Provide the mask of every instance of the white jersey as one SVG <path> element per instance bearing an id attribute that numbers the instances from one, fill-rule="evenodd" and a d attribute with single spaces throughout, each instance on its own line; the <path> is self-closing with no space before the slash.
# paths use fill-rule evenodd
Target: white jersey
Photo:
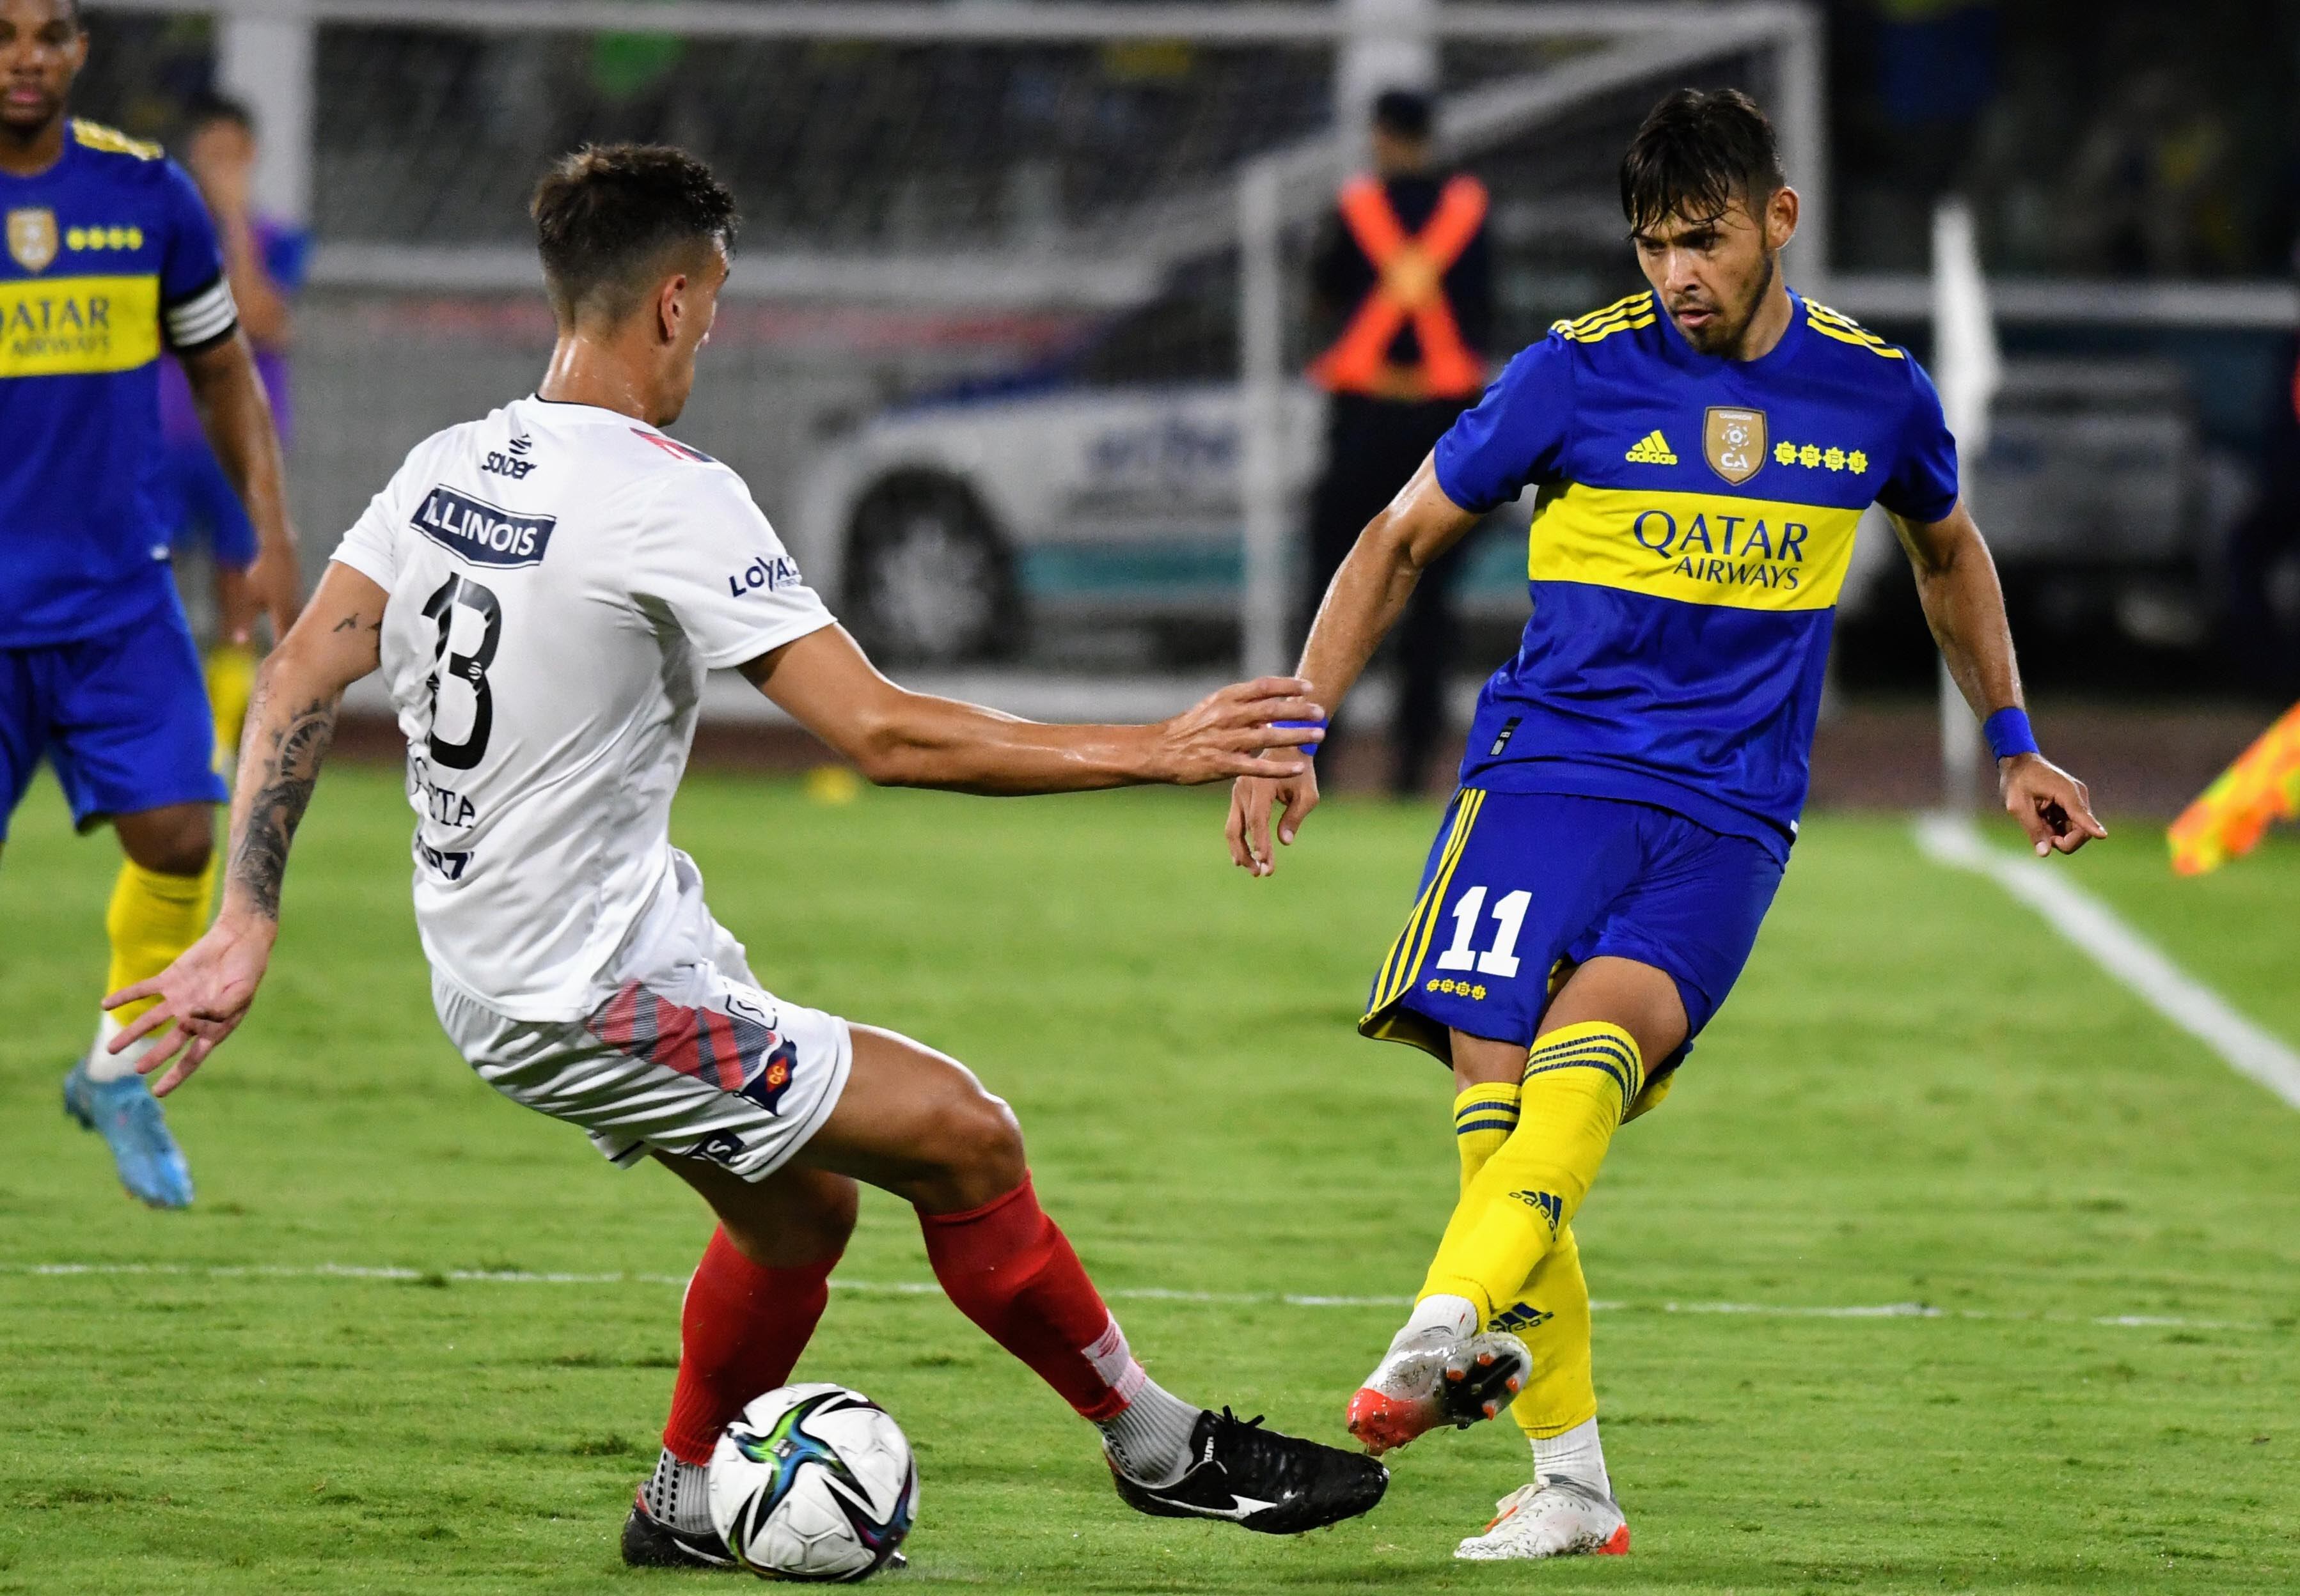
<path id="1" fill-rule="evenodd" d="M 744 662 L 832 623 L 735 471 L 620 412 L 529 397 L 420 444 L 333 555 L 388 592 L 380 640 L 381 668 L 408 744 L 407 793 L 416 812 L 414 900 L 424 949 L 436 971 L 497 1013 L 525 1021 L 573 1019 L 592 1012 L 640 962 L 662 963 L 665 941 L 712 934 L 698 894 L 677 884 L 667 819 L 689 749 L 705 669 Z"/>

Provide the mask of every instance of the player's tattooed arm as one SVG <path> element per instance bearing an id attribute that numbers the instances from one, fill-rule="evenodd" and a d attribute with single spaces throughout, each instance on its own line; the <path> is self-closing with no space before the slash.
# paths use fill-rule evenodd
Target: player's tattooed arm
<path id="1" fill-rule="evenodd" d="M 333 563 L 289 636 L 262 662 L 246 722 L 234 806 L 222 910 L 206 933 L 159 975 L 108 995 L 107 1010 L 154 1000 L 109 1045 L 115 1053 L 153 1037 L 138 1069 L 156 1077 L 154 1091 L 163 1096 L 183 1082 L 242 1022 L 263 978 L 276 936 L 287 857 L 328 749 L 346 687 L 377 667 L 387 592 L 371 578 L 342 563 Z"/>
<path id="2" fill-rule="evenodd" d="M 388 595 L 374 581 L 340 563 L 331 563 L 309 608 L 288 638 L 262 664 L 245 727 L 225 885 L 224 914 L 245 913 L 276 923 L 288 854 L 332 738 L 344 689 L 379 662 L 379 631 Z"/>
<path id="3" fill-rule="evenodd" d="M 232 863 L 232 883 L 242 891 L 246 908 L 276 924 L 288 852 L 310 800 L 334 732 L 342 698 L 340 693 L 312 699 L 289 711 L 284 726 L 275 726 L 276 716 L 263 718 L 269 749 L 261 753 L 262 780 L 251 799 L 237 838 Z"/>

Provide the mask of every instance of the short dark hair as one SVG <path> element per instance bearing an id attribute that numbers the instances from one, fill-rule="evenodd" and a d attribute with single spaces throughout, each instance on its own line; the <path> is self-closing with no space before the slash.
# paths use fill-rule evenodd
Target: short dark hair
<path id="1" fill-rule="evenodd" d="M 567 322 L 588 312 L 618 321 L 629 312 L 669 252 L 717 243 L 732 251 L 739 223 L 735 197 L 703 162 L 681 150 L 663 145 L 620 144 L 586 146 L 560 160 L 538 184 L 530 204 L 546 279 L 557 314 Z"/>
<path id="2" fill-rule="evenodd" d="M 1695 222 L 1715 220 L 1738 198 L 1754 213 L 1786 184 L 1773 129 L 1762 112 L 1744 92 L 1730 88 L 1704 91 L 1683 87 L 1668 95 L 1649 112 L 1623 156 L 1619 176 L 1621 207 L 1633 232 L 1643 232 L 1673 213 Z"/>
<path id="3" fill-rule="evenodd" d="M 1429 137 L 1434 120 L 1431 103 L 1428 96 L 1409 89 L 1393 88 L 1379 95 L 1374 103 L 1372 121 L 1375 127 L 1395 137 L 1417 141 Z"/>
<path id="4" fill-rule="evenodd" d="M 195 131 L 217 122 L 230 122 L 253 137 L 257 129 L 253 112 L 244 101 L 218 92 L 206 91 L 194 97 L 186 109 L 184 126 Z"/>

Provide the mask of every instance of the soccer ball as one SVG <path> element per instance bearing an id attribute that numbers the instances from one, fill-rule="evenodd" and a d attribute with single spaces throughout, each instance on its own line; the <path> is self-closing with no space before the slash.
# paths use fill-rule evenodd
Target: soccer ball
<path id="1" fill-rule="evenodd" d="M 712 1523 L 738 1562 L 762 1578 L 829 1583 L 859 1582 L 892 1561 L 915 1519 L 919 1491 L 917 1469 L 908 1442 L 892 1417 L 862 1393 L 834 1384 L 816 1383 L 779 1387 L 757 1398 L 721 1433 L 708 1469 L 708 1496 Z"/>

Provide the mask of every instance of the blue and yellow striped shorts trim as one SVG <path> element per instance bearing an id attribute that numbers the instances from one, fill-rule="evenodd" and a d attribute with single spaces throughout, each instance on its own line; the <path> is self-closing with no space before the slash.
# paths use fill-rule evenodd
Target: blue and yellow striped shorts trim
<path id="1" fill-rule="evenodd" d="M 1362 1035 L 1406 1042 L 1445 1058 L 1447 1049 L 1445 1034 L 1424 1018 L 1397 1008 L 1400 1000 L 1413 988 L 1431 946 L 1441 908 L 1488 794 L 1482 789 L 1463 788 L 1458 794 L 1450 828 L 1437 867 L 1390 948 L 1377 977 L 1366 1011 L 1357 1027 Z"/>

